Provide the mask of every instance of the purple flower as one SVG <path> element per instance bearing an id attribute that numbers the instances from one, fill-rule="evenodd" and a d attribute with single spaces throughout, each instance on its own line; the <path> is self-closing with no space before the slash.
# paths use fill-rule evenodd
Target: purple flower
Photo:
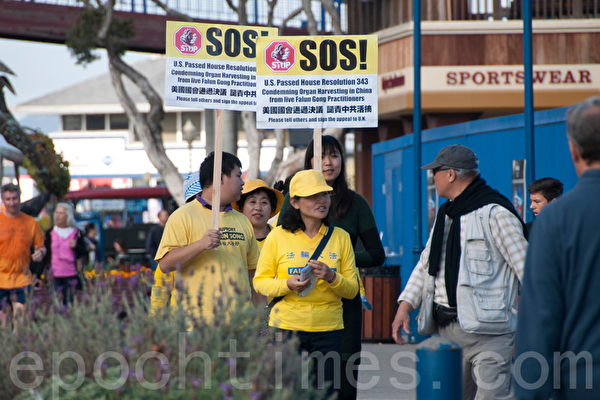
<path id="1" fill-rule="evenodd" d="M 226 395 L 230 395 L 233 388 L 234 387 L 230 384 L 226 383 L 222 383 L 218 386 L 224 391 L 226 396 L 223 398 L 229 397 Z"/>
<path id="2" fill-rule="evenodd" d="M 161 362 L 160 367 L 161 371 L 164 373 L 168 372 L 170 366 L 168 362 L 165 363 Z"/>
<path id="3" fill-rule="evenodd" d="M 136 353 L 136 349 L 127 347 L 128 346 L 123 346 L 122 348 L 124 353 L 128 356 L 132 356 Z"/>
<path id="4" fill-rule="evenodd" d="M 189 378 L 192 388 L 194 388 L 195 389 L 200 387 L 202 384 L 202 379 L 199 379 L 191 377 L 190 376 L 190 380 Z"/>
<path id="5" fill-rule="evenodd" d="M 135 274 L 129 278 L 129 283 L 130 287 L 135 288 L 138 286 L 139 278 L 137 274 Z"/>

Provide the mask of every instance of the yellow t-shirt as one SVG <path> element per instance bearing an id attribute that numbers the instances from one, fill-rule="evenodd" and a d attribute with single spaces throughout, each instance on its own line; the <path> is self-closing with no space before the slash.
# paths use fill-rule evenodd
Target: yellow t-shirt
<path id="1" fill-rule="evenodd" d="M 154 314 L 154 310 L 165 306 L 168 300 L 168 296 L 175 290 L 174 279 L 174 273 L 172 272 L 164 274 L 158 265 L 154 273 L 154 284 L 151 291 L 151 314 Z M 174 297 L 171 297 L 172 301 L 175 301 Z"/>
<path id="2" fill-rule="evenodd" d="M 198 312 L 197 295 L 201 294 L 202 314 L 207 320 L 212 321 L 214 302 L 222 295 L 227 298 L 241 298 L 245 302 L 250 302 L 250 289 L 248 277 L 248 271 L 256 268 L 258 256 L 258 249 L 251 224 L 245 216 L 234 210 L 226 212 L 220 212 L 220 229 L 222 233 L 220 246 L 215 250 L 210 250 L 202 252 L 175 274 L 176 279 L 182 278 L 184 286 L 191 298 L 192 312 Z M 201 239 L 206 231 L 211 227 L 211 210 L 204 207 L 197 201 L 193 201 L 182 206 L 169 217 L 155 258 L 158 262 L 172 249 L 184 247 Z M 175 303 L 177 296 L 173 293 L 171 303 Z"/>
<path id="3" fill-rule="evenodd" d="M 40 227 L 36 220 L 32 217 L 21 212 L 17 217 L 13 218 L 7 216 L 0 210 L 0 289 L 15 289 L 24 287 L 31 284 L 31 273 L 27 269 L 24 274 L 24 268 L 30 265 L 31 257 L 31 247 L 41 247 L 44 243 L 44 236 Z"/>
<path id="4" fill-rule="evenodd" d="M 312 332 L 322 332 L 343 329 L 341 296 L 350 299 L 355 297 L 358 290 L 357 273 L 354 254 L 349 234 L 339 227 L 335 229 L 319 259 L 337 272 L 337 276 L 332 285 L 318 278 L 316 287 L 305 297 L 301 297 L 287 286 L 287 279 L 293 275 L 299 275 L 323 237 L 329 227 L 322 225 L 317 235 L 311 239 L 301 229 L 293 233 L 278 226 L 266 238 L 259 259 L 256 274 L 253 280 L 255 290 L 260 294 L 271 297 L 286 296 L 275 305 L 270 315 L 270 326 L 285 329 Z"/>
<path id="5" fill-rule="evenodd" d="M 263 240 L 258 240 L 257 238 L 257 243 L 259 250 L 259 255 L 262 250 L 262 248 L 266 239 L 266 237 L 264 238 L 261 239 Z M 269 229 L 269 234 L 273 229 L 273 228 L 269 223 L 268 225 Z"/>

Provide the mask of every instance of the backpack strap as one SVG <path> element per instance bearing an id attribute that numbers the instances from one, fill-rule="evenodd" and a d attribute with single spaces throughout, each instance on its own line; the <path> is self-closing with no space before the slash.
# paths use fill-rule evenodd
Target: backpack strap
<path id="1" fill-rule="evenodd" d="M 331 237 L 335 227 L 330 225 L 327 232 L 321 240 L 318 246 L 315 250 L 309 260 L 317 260 L 320 255 Z M 271 302 L 267 306 L 268 309 L 272 309 L 275 304 L 282 300 L 286 295 L 273 298 Z"/>

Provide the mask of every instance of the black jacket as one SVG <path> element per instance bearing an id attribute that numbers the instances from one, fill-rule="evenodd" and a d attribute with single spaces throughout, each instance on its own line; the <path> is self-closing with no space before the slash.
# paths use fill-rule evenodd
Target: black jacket
<path id="1" fill-rule="evenodd" d="M 51 248 L 52 232 L 53 228 L 52 228 L 45 232 L 45 240 L 44 245 L 46 249 L 46 254 L 42 260 L 38 263 L 34 262 L 31 263 L 30 268 L 31 272 L 37 276 L 41 276 L 46 268 L 50 264 L 51 256 Z M 87 248 L 85 244 L 83 232 L 76 228 L 77 230 L 76 238 L 77 244 L 74 250 L 75 255 L 75 259 L 81 259 L 85 257 L 87 252 Z"/>

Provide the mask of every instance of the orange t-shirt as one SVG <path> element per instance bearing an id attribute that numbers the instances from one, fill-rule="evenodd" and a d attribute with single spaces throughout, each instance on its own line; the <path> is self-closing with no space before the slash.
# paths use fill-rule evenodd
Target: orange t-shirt
<path id="1" fill-rule="evenodd" d="M 24 272 L 24 267 L 28 266 L 31 260 L 31 247 L 38 247 L 44 245 L 44 236 L 40 227 L 34 218 L 21 212 L 16 218 L 7 217 L 4 212 L 0 212 L 0 289 L 10 289 L 21 288 L 30 285 L 31 281 L 31 274 L 27 269 L 27 276 Z"/>

